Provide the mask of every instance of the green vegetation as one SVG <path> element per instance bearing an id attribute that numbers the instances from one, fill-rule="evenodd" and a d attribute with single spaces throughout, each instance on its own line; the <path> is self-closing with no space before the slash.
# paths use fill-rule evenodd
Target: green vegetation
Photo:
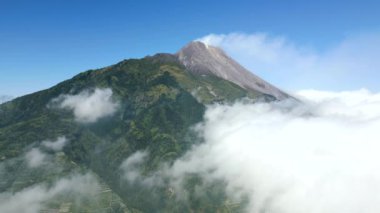
<path id="1" fill-rule="evenodd" d="M 39 183 L 52 181 L 76 171 L 89 171 L 96 174 L 100 182 L 104 183 L 100 195 L 86 200 L 79 205 L 75 205 L 69 198 L 61 197 L 46 204 L 47 208 L 64 209 L 70 212 L 192 212 L 240 212 L 241 205 L 234 203 L 229 204 L 221 183 L 205 187 L 205 194 L 197 197 L 194 192 L 195 187 L 204 185 L 199 177 L 191 175 L 186 183 L 190 202 L 178 201 L 168 185 L 157 186 L 153 189 L 131 184 L 122 184 L 120 166 L 127 157 L 139 150 L 147 150 L 150 154 L 143 166 L 143 173 L 148 176 L 164 163 L 169 164 L 182 155 L 194 144 L 202 142 L 189 129 L 202 120 L 206 104 L 217 102 L 229 102 L 244 97 L 257 98 L 265 96 L 253 91 L 247 91 L 232 83 L 213 76 L 195 76 L 188 73 L 171 55 L 160 54 L 155 56 L 138 60 L 134 59 L 123 61 L 115 65 L 97 70 L 91 70 L 80 74 L 49 89 L 18 98 L 10 102 L 0 105 L 0 161 L 1 167 L 0 192 L 10 191 L 15 192 Z M 51 101 L 62 94 L 77 94 L 84 90 L 96 88 L 112 88 L 113 96 L 121 105 L 117 113 L 110 117 L 104 118 L 93 124 L 82 124 L 75 122 L 72 112 L 51 106 Z M 34 169 L 26 169 L 22 159 L 25 151 L 33 147 L 39 147 L 42 140 L 57 138 L 64 135 L 70 142 L 59 156 L 55 158 L 56 168 L 46 167 Z"/>

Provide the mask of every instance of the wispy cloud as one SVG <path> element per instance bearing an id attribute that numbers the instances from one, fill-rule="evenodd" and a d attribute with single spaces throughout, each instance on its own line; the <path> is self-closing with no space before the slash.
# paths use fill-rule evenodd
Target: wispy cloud
<path id="1" fill-rule="evenodd" d="M 41 144 L 43 146 L 54 151 L 61 151 L 66 144 L 67 144 L 68 140 L 64 136 L 62 137 L 58 137 L 55 141 L 45 140 L 47 141 L 42 141 Z"/>
<path id="2" fill-rule="evenodd" d="M 80 175 L 79 174 L 66 177 L 62 178 L 55 182 L 51 185 L 46 184 L 42 184 L 31 186 L 13 194 L 5 192 L 0 193 L 0 212 L 13 213 L 37 213 L 46 208 L 47 202 L 52 201 L 60 195 L 64 195 L 69 193 L 71 197 L 76 198 L 84 197 L 93 196 L 99 191 L 99 184 L 94 176 L 90 174 Z"/>
<path id="3" fill-rule="evenodd" d="M 77 121 L 83 123 L 91 123 L 95 122 L 99 119 L 109 116 L 113 114 L 117 111 L 119 105 L 112 97 L 113 92 L 110 88 L 102 89 L 96 88 L 94 91 L 86 90 L 76 95 L 70 95 L 66 94 L 59 97 L 53 100 L 54 103 L 58 103 L 58 106 L 61 108 L 72 110 Z"/>
<path id="4" fill-rule="evenodd" d="M 379 79 L 380 61 L 377 59 L 380 52 L 380 34 L 376 33 L 370 33 L 350 36 L 334 46 L 332 46 L 324 51 L 318 51 L 312 48 L 295 43 L 285 37 L 279 36 L 273 36 L 263 33 L 250 34 L 236 33 L 229 34 L 212 34 L 199 39 L 204 42 L 213 45 L 221 47 L 230 55 L 250 70 L 276 85 L 286 89 L 294 90 L 316 88 L 330 90 L 338 90 L 347 89 L 351 90 L 365 88 L 378 91 L 380 87 L 375 79 Z"/>
<path id="5" fill-rule="evenodd" d="M 3 160 L 0 164 L 0 180 L 4 181 L 1 186 L 5 189 L 0 193 L 0 212 L 15 213 L 37 213 L 43 210 L 52 207 L 47 204 L 56 204 L 68 201 L 75 205 L 81 205 L 82 198 L 93 197 L 94 200 L 99 198 L 94 196 L 99 193 L 100 185 L 96 177 L 91 173 L 83 173 L 74 168 L 62 167 L 65 162 L 61 157 L 65 154 L 58 154 L 50 151 L 60 151 L 68 141 L 65 136 L 57 138 L 55 141 L 46 140 L 39 143 L 34 143 L 17 157 Z M 16 187 L 13 185 L 8 185 L 7 182 L 16 182 L 25 188 Z"/>
<path id="6" fill-rule="evenodd" d="M 125 160 L 120 167 L 120 168 L 124 173 L 124 178 L 133 183 L 134 182 L 138 179 L 142 178 L 141 177 L 141 174 L 139 170 L 141 165 L 146 159 L 148 155 L 148 152 L 144 151 L 137 151 Z"/>
<path id="7" fill-rule="evenodd" d="M 38 167 L 46 163 L 47 155 L 44 153 L 38 148 L 32 148 L 32 149 L 28 151 L 25 155 L 25 159 L 28 166 L 32 168 Z"/>

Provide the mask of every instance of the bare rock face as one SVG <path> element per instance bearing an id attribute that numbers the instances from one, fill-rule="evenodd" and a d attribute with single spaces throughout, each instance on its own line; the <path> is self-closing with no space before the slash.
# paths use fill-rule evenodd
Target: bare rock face
<path id="1" fill-rule="evenodd" d="M 289 95 L 265 81 L 243 67 L 227 55 L 221 49 L 196 41 L 190 43 L 179 51 L 176 55 L 181 63 L 191 72 L 198 75 L 214 75 L 234 83 L 245 89 L 257 91 L 266 94 L 274 96 L 277 100 L 282 100 L 290 97 Z"/>

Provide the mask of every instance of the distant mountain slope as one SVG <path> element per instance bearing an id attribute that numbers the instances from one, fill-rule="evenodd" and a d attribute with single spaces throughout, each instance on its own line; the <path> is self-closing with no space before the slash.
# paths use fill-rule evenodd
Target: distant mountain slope
<path id="1" fill-rule="evenodd" d="M 106 193 L 95 201 L 90 199 L 83 204 L 78 205 L 71 199 L 65 197 L 47 202 L 41 202 L 45 209 L 62 207 L 74 212 L 85 212 L 98 206 L 105 207 L 101 212 L 219 212 L 239 209 L 239 205 L 230 206 L 223 195 L 215 187 L 202 197 L 196 196 L 198 184 L 202 183 L 199 178 L 190 176 L 186 189 L 189 193 L 190 202 L 181 202 L 173 195 L 171 186 L 163 183 L 152 190 L 147 188 L 125 182 L 120 167 L 125 160 L 138 151 L 146 151 L 150 153 L 143 166 L 142 173 L 148 175 L 154 173 L 164 162 L 169 164 L 180 157 L 194 145 L 203 141 L 190 129 L 203 119 L 206 104 L 218 102 L 230 102 L 243 98 L 266 101 L 276 100 L 286 96 L 272 88 L 268 90 L 248 88 L 215 74 L 200 75 L 190 66 L 183 64 L 185 53 L 177 55 L 159 54 L 141 59 L 130 59 L 105 68 L 84 72 L 51 88 L 12 100 L 0 105 L 0 193 L 21 193 L 37 185 L 44 184 L 50 185 L 75 172 L 94 174 L 102 187 L 101 193 Z M 32 162 L 41 162 L 41 156 L 55 163 L 52 170 L 37 166 L 26 166 Z M 52 140 L 64 136 L 68 142 L 64 145 L 46 145 L 46 140 Z M 19 176 L 23 171 L 32 174 L 33 178 Z M 203 74 L 203 68 L 210 65 L 199 66 Z M 55 146 L 63 149 L 57 152 Z"/>

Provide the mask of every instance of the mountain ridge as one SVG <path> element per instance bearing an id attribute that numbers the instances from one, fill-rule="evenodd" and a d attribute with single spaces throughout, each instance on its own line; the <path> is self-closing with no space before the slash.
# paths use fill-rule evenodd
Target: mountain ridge
<path id="1" fill-rule="evenodd" d="M 251 89 L 247 89 L 214 74 L 202 74 L 196 73 L 186 67 L 175 54 L 158 54 L 140 59 L 130 59 L 99 69 L 83 72 L 50 88 L 11 100 L 0 105 L 0 193 L 10 195 L 22 192 L 36 186 L 44 186 L 48 183 L 58 182 L 74 172 L 93 173 L 108 193 L 98 199 L 107 201 L 101 205 L 103 210 L 96 212 L 228 212 L 235 208 L 237 212 L 244 207 L 244 202 L 237 204 L 231 204 L 224 194 L 223 184 L 217 183 L 205 186 L 205 182 L 196 174 L 189 174 L 183 186 L 189 196 L 187 200 L 179 200 L 180 191 L 174 191 L 170 183 L 163 183 L 149 188 L 131 183 L 124 179 L 125 171 L 120 170 L 122 164 L 135 153 L 142 152 L 149 153 L 137 170 L 148 178 L 155 174 L 162 165 L 169 165 L 182 156 L 196 144 L 202 143 L 203 139 L 192 128 L 203 121 L 207 105 L 217 103 L 229 103 L 246 98 L 256 101 L 273 101 L 278 100 L 275 96 Z M 48 199 L 41 203 L 41 211 L 49 207 L 69 206 L 72 212 L 90 212 L 99 207 L 98 200 L 91 200 L 85 205 L 79 205 L 69 196 Z M 107 106 L 108 101 L 117 106 L 102 117 L 97 116 L 92 122 L 81 122 L 77 115 L 83 110 L 101 110 L 94 113 L 101 113 L 103 108 L 98 105 Z M 48 159 L 56 159 L 49 168 L 28 166 L 27 156 L 40 156 L 43 154 Z M 65 137 L 68 141 L 58 153 L 45 148 L 44 141 Z M 117 197 L 116 201 L 109 207 L 109 197 Z M 201 195 L 197 194 L 200 188 L 208 192 Z M 86 111 L 86 116 L 92 115 Z"/>

